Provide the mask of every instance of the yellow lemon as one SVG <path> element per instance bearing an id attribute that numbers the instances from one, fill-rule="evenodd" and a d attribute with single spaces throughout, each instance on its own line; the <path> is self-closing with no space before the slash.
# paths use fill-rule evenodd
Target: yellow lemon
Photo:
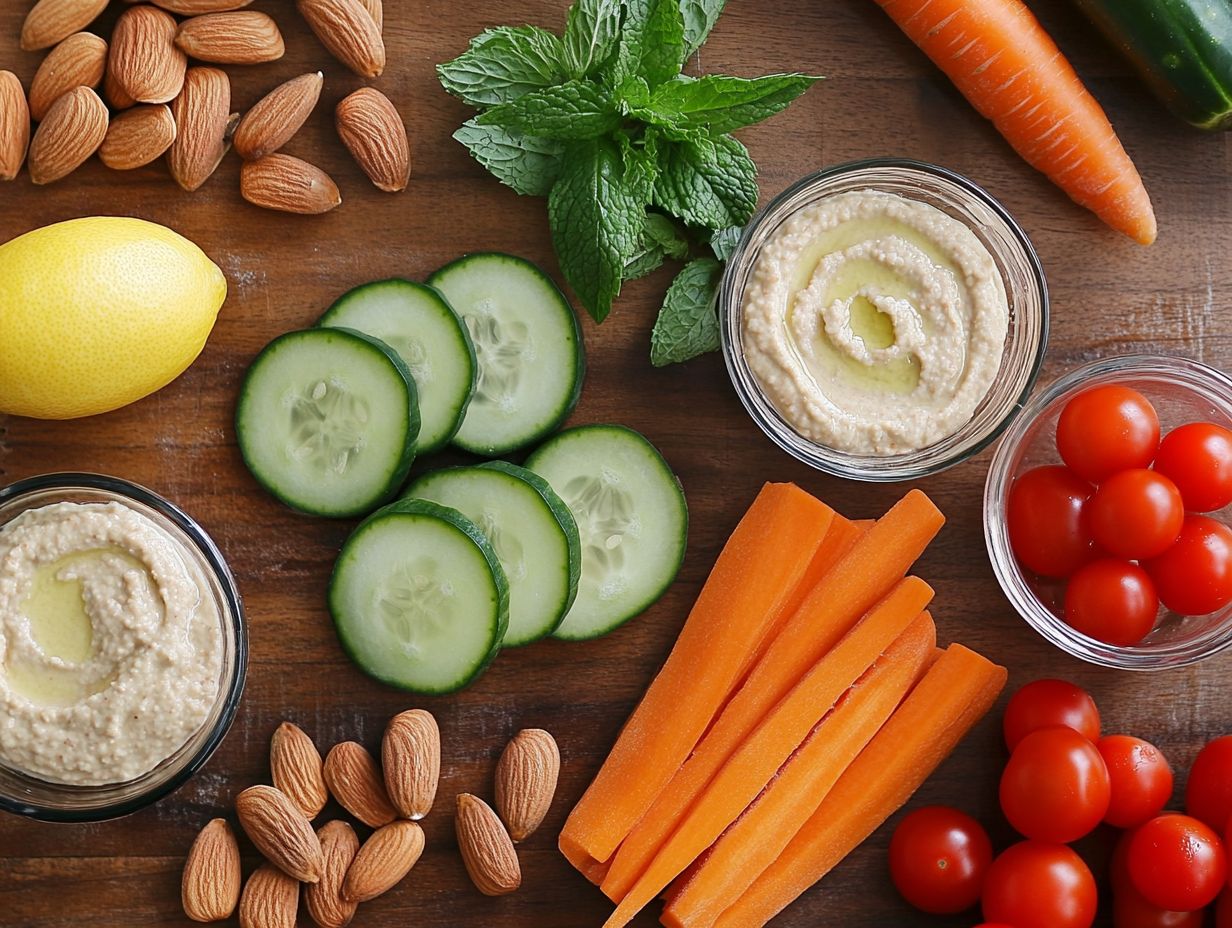
<path id="1" fill-rule="evenodd" d="M 102 413 L 129 404 L 163 387 L 182 373 L 199 355 L 212 329 L 227 292 L 224 274 L 195 244 L 163 226 L 132 218 L 94 217 L 63 222 L 32 231 L 0 246 L 0 412 L 56 420 Z"/>

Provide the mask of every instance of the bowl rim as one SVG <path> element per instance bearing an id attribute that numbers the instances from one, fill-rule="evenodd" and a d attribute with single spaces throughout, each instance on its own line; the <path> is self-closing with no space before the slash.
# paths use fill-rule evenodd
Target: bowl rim
<path id="1" fill-rule="evenodd" d="M 145 505 L 169 520 L 187 536 L 202 556 L 218 581 L 225 607 L 232 618 L 229 624 L 235 647 L 234 669 L 221 694 L 223 708 L 209 735 L 181 769 L 160 784 L 133 797 L 93 808 L 66 810 L 37 805 L 0 793 L 0 809 L 40 821 L 64 823 L 88 823 L 123 817 L 155 803 L 175 791 L 204 766 L 224 739 L 238 711 L 246 681 L 248 658 L 247 624 L 242 599 L 234 575 L 217 545 L 201 525 L 177 505 L 146 487 L 123 478 L 89 472 L 64 471 L 43 474 L 20 479 L 0 489 L 0 507 L 41 491 L 82 489 L 108 492 Z M 52 784 L 70 791 L 77 788 L 70 784 Z"/>

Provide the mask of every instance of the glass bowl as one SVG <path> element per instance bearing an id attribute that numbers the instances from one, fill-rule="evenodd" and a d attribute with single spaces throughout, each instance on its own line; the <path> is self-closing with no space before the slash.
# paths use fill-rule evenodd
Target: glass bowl
<path id="1" fill-rule="evenodd" d="M 1094 664 L 1127 670 L 1162 670 L 1188 665 L 1212 656 L 1232 644 L 1232 605 L 1210 615 L 1183 617 L 1162 608 L 1155 629 L 1138 645 L 1126 647 L 1107 644 L 1071 628 L 1058 614 L 1064 581 L 1042 579 L 1022 570 L 1011 550 L 1005 516 L 1009 491 L 1018 474 L 1036 466 L 1061 463 L 1054 439 L 1057 420 L 1068 399 L 1090 387 L 1113 383 L 1132 387 L 1145 395 L 1157 409 L 1163 434 L 1187 422 L 1210 421 L 1232 429 L 1232 377 L 1200 362 L 1177 357 L 1141 355 L 1099 360 L 1067 373 L 1032 398 L 1004 436 L 993 457 L 986 482 L 983 514 L 985 537 L 994 574 L 1012 605 L 1041 636 L 1070 654 Z M 1228 523 L 1229 509 L 1207 514 Z"/>
<path id="2" fill-rule="evenodd" d="M 742 404 L 766 435 L 788 453 L 819 470 L 850 479 L 890 483 L 928 476 L 960 463 L 992 443 L 1023 404 L 1037 376 L 1047 342 L 1048 320 L 1048 293 L 1041 264 L 1027 236 L 1006 210 L 984 190 L 960 175 L 940 167 L 912 160 L 878 159 L 845 163 L 805 177 L 774 198 L 749 224 L 725 269 L 718 296 L 720 335 L 728 372 Z M 923 449 L 891 455 L 858 454 L 825 446 L 801 435 L 768 398 L 744 357 L 743 298 L 750 275 L 762 249 L 781 224 L 798 211 L 836 194 L 866 189 L 889 193 L 929 204 L 965 224 L 991 254 L 1001 274 L 1009 305 L 1009 323 L 1002 361 L 991 388 L 968 421 L 958 431 Z"/>
<path id="3" fill-rule="evenodd" d="M 176 506 L 147 489 L 119 478 L 85 473 L 55 473 L 24 479 L 0 490 L 0 525 L 6 524 L 25 511 L 60 502 L 93 503 L 119 503 L 150 519 L 179 543 L 180 555 L 191 560 L 206 580 L 220 618 L 223 645 L 219 688 L 210 712 L 203 724 L 182 746 L 147 773 L 126 782 L 102 785 L 75 785 L 49 782 L 0 763 L 0 809 L 47 821 L 72 822 L 97 821 L 126 815 L 158 800 L 180 786 L 207 761 L 225 735 L 237 711 L 244 684 L 247 661 L 247 643 L 242 602 L 234 579 L 215 543 L 195 521 Z"/>

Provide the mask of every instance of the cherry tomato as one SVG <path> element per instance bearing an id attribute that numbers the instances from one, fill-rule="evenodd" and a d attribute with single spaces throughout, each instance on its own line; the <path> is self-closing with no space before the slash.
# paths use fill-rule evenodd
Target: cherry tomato
<path id="1" fill-rule="evenodd" d="M 1070 469 L 1087 481 L 1098 482 L 1120 470 L 1148 467 L 1154 457 L 1160 441 L 1160 424 L 1154 408 L 1142 394 L 1124 386 L 1106 385 L 1084 391 L 1069 401 L 1060 416 L 1057 427 L 1057 445 L 1061 456 Z"/>
<path id="2" fill-rule="evenodd" d="M 1190 423 L 1173 430 L 1162 440 L 1155 460 L 1154 469 L 1172 480 L 1180 492 L 1187 510 L 1199 512 L 1217 511 L 1232 501 L 1232 431 L 1212 423 Z"/>
<path id="3" fill-rule="evenodd" d="M 1011 925 L 1015 928 L 1089 928 L 1094 920 L 1097 902 L 1096 885 L 1089 869 L 1079 856 L 1067 846 L 1034 841 L 1025 841 L 1011 846 L 994 860 L 986 875 L 982 901 L 983 916 L 991 922 Z"/>
<path id="4" fill-rule="evenodd" d="M 1174 812 L 1155 817 L 1136 829 L 1129 841 L 1126 863 L 1134 887 L 1150 903 L 1163 909 L 1175 911 L 1191 911 L 1212 903 L 1224 885 L 1227 874 L 1225 852 L 1219 836 L 1206 825 L 1197 819 Z"/>
<path id="5" fill-rule="evenodd" d="M 1185 794 L 1185 809 L 1188 814 L 1218 831 L 1225 829 L 1232 820 L 1232 734 L 1212 740 L 1202 748 L 1191 766 Z"/>
<path id="6" fill-rule="evenodd" d="M 1041 728 L 1059 726 L 1071 728 L 1091 741 L 1096 741 L 1100 734 L 1100 715 L 1094 700 L 1085 690 L 1069 682 L 1055 679 L 1040 679 L 1027 684 L 1017 690 L 1008 702 L 1003 719 L 1003 733 L 1007 747 L 1012 752 L 1026 735 Z"/>
<path id="7" fill-rule="evenodd" d="M 1146 469 L 1133 469 L 1118 472 L 1107 479 L 1091 498 L 1088 508 L 1089 529 L 1097 545 L 1113 555 L 1128 559 L 1142 559 L 1154 557 L 1162 553 L 1177 540 L 1185 515 L 1181 496 L 1175 485 L 1165 476 Z"/>
<path id="8" fill-rule="evenodd" d="M 1029 470 L 1017 478 L 1009 494 L 1006 517 L 1010 543 L 1016 557 L 1027 569 L 1045 577 L 1066 577 L 1096 555 L 1093 541 L 1085 524 L 1083 513 L 1094 489 L 1062 466 L 1045 466 Z"/>
<path id="9" fill-rule="evenodd" d="M 1159 604 L 1153 583 L 1144 569 L 1130 562 L 1104 558 L 1085 565 L 1072 575 L 1066 588 L 1064 602 L 1064 619 L 1070 626 L 1088 636 L 1112 645 L 1131 646 L 1140 642 L 1154 627 Z"/>
<path id="10" fill-rule="evenodd" d="M 1154 582 L 1161 602 L 1168 608 L 1182 615 L 1204 615 L 1219 610 L 1232 601 L 1232 529 L 1208 516 L 1188 515 L 1184 520 L 1179 538 L 1168 550 L 1143 565 Z"/>
<path id="11" fill-rule="evenodd" d="M 1098 739 L 1096 746 L 1107 767 L 1110 784 L 1110 803 L 1103 822 L 1118 828 L 1133 828 L 1158 815 L 1170 798 L 1173 787 L 1173 774 L 1165 757 L 1154 745 L 1135 737 L 1124 735 L 1110 735 Z"/>
<path id="12" fill-rule="evenodd" d="M 892 881 L 906 901 L 922 911 L 934 914 L 955 914 L 971 908 L 979 901 L 984 875 L 992 860 L 992 846 L 987 834 L 979 822 L 959 810 L 942 806 L 929 806 L 913 811 L 902 820 L 894 831 L 889 848 L 889 859 Z"/>
<path id="13" fill-rule="evenodd" d="M 1128 873 L 1127 858 L 1128 847 L 1134 832 L 1130 831 L 1123 834 L 1117 844 L 1111 861 L 1111 881 L 1113 892 L 1113 928 L 1201 928 L 1204 914 L 1202 909 L 1187 912 L 1181 912 L 1161 909 L 1148 901 L 1138 892 Z"/>
<path id="14" fill-rule="evenodd" d="M 1103 819 L 1109 808 L 1110 786 L 1108 771 L 1098 750 L 1087 738 L 1069 728 L 1054 727 L 1037 730 L 1023 738 L 1013 752 L 1002 774 L 999 793 L 1002 810 L 1011 825 L 1029 839 L 1063 844 L 1077 840 L 1092 831 Z"/>

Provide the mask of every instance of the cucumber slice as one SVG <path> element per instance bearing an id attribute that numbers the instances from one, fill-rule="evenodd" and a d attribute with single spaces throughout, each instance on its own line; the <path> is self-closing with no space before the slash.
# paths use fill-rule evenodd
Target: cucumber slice
<path id="1" fill-rule="evenodd" d="M 410 372 L 395 352 L 378 340 L 346 328 L 294 331 L 274 339 L 253 361 L 242 384 L 235 422 L 240 451 L 249 470 L 270 493 L 293 508 L 316 515 L 342 517 L 366 514 L 397 491 L 413 463 L 419 420 L 415 388 Z"/>
<path id="2" fill-rule="evenodd" d="M 508 620 L 508 587 L 497 556 L 478 527 L 457 511 L 425 500 L 402 500 L 386 506 L 364 521 L 344 543 L 330 580 L 328 601 L 340 642 L 349 656 L 363 671 L 378 680 L 415 693 L 434 694 L 457 691 L 475 679 L 499 651 Z"/>
<path id="3" fill-rule="evenodd" d="M 560 624 L 576 597 L 581 560 L 579 533 L 571 512 L 541 476 L 502 461 L 492 461 L 476 467 L 458 467 L 431 472 L 413 481 L 403 497 L 427 499 L 455 509 L 473 521 L 484 532 L 500 560 L 510 588 L 509 625 L 505 635 L 504 647 L 522 646 L 547 636 Z"/>
<path id="4" fill-rule="evenodd" d="M 581 334 L 573 310 L 560 290 L 538 267 L 521 258 L 496 252 L 467 255 L 438 270 L 428 279 L 462 318 L 476 350 L 479 382 L 453 444 L 465 450 L 489 457 L 504 454 L 535 442 L 557 428 L 574 407 L 580 394 L 585 368 Z"/>
<path id="5" fill-rule="evenodd" d="M 582 570 L 577 599 L 553 636 L 569 640 L 582 640 L 602 636 L 645 610 L 666 591 L 681 567 L 687 540 L 687 505 L 679 482 L 655 447 L 638 432 L 616 425 L 588 425 L 565 430 L 545 443 L 529 457 L 524 465 L 546 479 L 570 508 L 576 520 L 582 543 Z"/>
<path id="6" fill-rule="evenodd" d="M 476 383 L 477 368 L 474 348 L 463 324 L 441 294 L 429 286 L 400 279 L 388 279 L 361 285 L 342 295 L 318 321 L 318 326 L 351 328 L 380 339 L 396 351 L 411 371 L 417 390 L 421 422 L 416 451 L 420 455 L 436 451 L 448 444 L 460 425 Z"/>

